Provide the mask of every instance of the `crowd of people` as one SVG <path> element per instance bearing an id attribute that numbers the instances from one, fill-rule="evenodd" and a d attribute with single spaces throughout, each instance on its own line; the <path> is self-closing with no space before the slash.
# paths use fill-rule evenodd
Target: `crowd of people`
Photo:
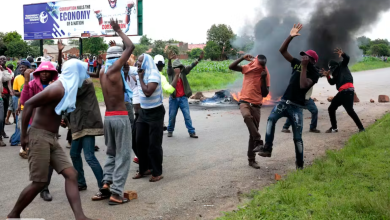
<path id="1" fill-rule="evenodd" d="M 28 160 L 30 172 L 30 184 L 23 190 L 8 218 L 19 218 L 22 212 L 39 193 L 46 202 L 52 200 L 48 187 L 54 170 L 65 177 L 65 190 L 76 219 L 88 219 L 83 212 L 79 192 L 88 188 L 84 173 L 81 152 L 84 151 L 85 160 L 93 171 L 99 191 L 92 196 L 92 201 L 108 200 L 108 205 L 118 205 L 128 203 L 129 199 L 124 197 L 124 188 L 129 174 L 132 150 L 136 156 L 133 161 L 139 164 L 139 168 L 133 179 L 139 179 L 150 175 L 149 182 L 155 182 L 163 180 L 163 150 L 162 145 L 164 128 L 168 130 L 168 137 L 173 137 L 177 113 L 181 109 L 190 138 L 198 138 L 192 123 L 188 99 L 193 94 L 187 76 L 191 71 L 203 58 L 203 53 L 191 66 L 184 66 L 172 51 L 168 53 L 167 80 L 162 72 L 165 66 L 165 58 L 161 55 L 153 57 L 144 53 L 135 60 L 132 54 L 136 46 L 132 42 L 121 30 L 117 22 L 111 19 L 110 24 L 123 42 L 123 47 L 117 46 L 113 40 L 99 74 L 106 110 L 103 121 L 93 83 L 89 78 L 94 71 L 94 62 L 72 58 L 63 64 L 40 60 L 34 69 L 30 60 L 22 60 L 14 74 L 12 66 L 5 67 L 6 60 L 4 56 L 0 57 L 0 78 L 3 83 L 3 97 L 0 101 L 0 118 L 1 138 L 5 138 L 4 125 L 14 112 L 17 123 L 12 143 L 21 145 L 20 156 Z M 352 76 L 348 68 L 349 57 L 339 48 L 335 52 L 343 58 L 343 62 L 329 61 L 329 70 L 321 69 L 315 66 L 319 58 L 316 52 L 311 50 L 301 53 L 301 60 L 293 57 L 288 51 L 289 43 L 298 35 L 303 26 L 299 24 L 294 26 L 285 42 L 281 45 L 280 52 L 291 65 L 292 71 L 290 82 L 283 97 L 270 113 L 266 129 L 265 143 L 262 139 L 259 131 L 261 108 L 263 100 L 269 92 L 272 73 L 266 68 L 267 60 L 265 55 L 252 56 L 246 55 L 232 63 L 228 68 L 244 73 L 244 81 L 239 104 L 241 112 L 250 135 L 247 154 L 250 166 L 259 170 L 259 165 L 256 161 L 256 153 L 263 157 L 271 157 L 275 131 L 275 125 L 280 118 L 288 117 L 282 132 L 290 133 L 289 127 L 292 127 L 296 153 L 296 165 L 298 170 L 304 168 L 304 154 L 302 137 L 303 125 L 303 109 L 308 109 L 312 114 L 310 132 L 321 133 L 317 128 L 318 110 L 310 95 L 320 76 L 326 76 L 331 85 L 335 85 L 339 92 L 333 100 L 329 108 L 332 127 L 325 132 L 332 133 L 338 132 L 335 112 L 342 104 L 362 132 L 365 130 L 353 108 L 354 85 Z M 71 162 L 58 142 L 59 126 L 69 129 L 70 156 Z M 106 148 L 106 162 L 102 166 L 96 157 L 95 136 L 104 136 Z M 165 109 L 163 103 L 163 91 L 169 94 L 169 124 L 166 128 L 164 124 Z M 62 41 L 58 40 L 59 60 L 62 60 Z M 12 96 L 12 105 L 7 113 L 6 101 L 11 106 L 10 96 Z M 245 66 L 238 65 L 244 60 L 251 62 Z"/>

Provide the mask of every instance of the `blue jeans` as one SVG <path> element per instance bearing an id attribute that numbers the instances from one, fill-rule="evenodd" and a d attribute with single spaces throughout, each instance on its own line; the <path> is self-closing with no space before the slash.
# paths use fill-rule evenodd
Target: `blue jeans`
<path id="1" fill-rule="evenodd" d="M 317 128 L 318 114 L 318 109 L 313 99 L 309 98 L 311 99 L 305 101 L 305 106 L 306 106 L 308 111 L 312 114 L 312 117 L 310 126 L 310 130 L 313 130 Z M 285 125 L 282 127 L 285 129 L 289 129 L 289 128 L 291 125 L 291 123 L 289 119 L 287 119 Z"/>
<path id="2" fill-rule="evenodd" d="M 78 173 L 78 186 L 87 186 L 86 181 L 84 175 L 83 164 L 81 155 L 81 151 L 84 150 L 85 159 L 91 168 L 96 178 L 99 188 L 102 188 L 103 184 L 102 185 L 103 175 L 103 170 L 99 162 L 95 156 L 95 136 L 85 136 L 76 140 L 72 140 L 71 151 L 70 149 L 70 154 L 74 167 Z"/>
<path id="3" fill-rule="evenodd" d="M 94 72 L 94 67 L 93 66 L 89 66 L 89 72 Z"/>
<path id="4" fill-rule="evenodd" d="M 302 139 L 303 121 L 303 113 L 302 108 L 298 107 L 294 105 L 287 104 L 283 100 L 275 106 L 270 115 L 268 119 L 266 135 L 265 142 L 266 140 L 265 147 L 269 147 L 272 148 L 274 139 L 275 127 L 278 120 L 283 117 L 287 117 L 292 123 L 292 128 L 296 154 L 296 159 L 297 163 L 303 162 L 303 143 Z"/>
<path id="5" fill-rule="evenodd" d="M 175 127 L 177 112 L 178 114 L 178 109 L 180 108 L 183 114 L 185 120 L 185 124 L 188 130 L 189 135 L 190 134 L 194 134 L 195 133 L 195 129 L 192 125 L 192 121 L 191 119 L 188 98 L 184 96 L 185 97 L 175 98 L 170 97 L 169 102 L 169 119 L 168 132 L 173 132 Z"/>

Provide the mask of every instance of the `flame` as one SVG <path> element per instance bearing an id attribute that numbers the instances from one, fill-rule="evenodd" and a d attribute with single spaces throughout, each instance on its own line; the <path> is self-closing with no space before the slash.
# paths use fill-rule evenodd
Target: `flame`
<path id="1" fill-rule="evenodd" d="M 240 99 L 241 93 L 239 92 L 232 92 L 231 94 L 234 100 L 239 101 Z M 272 100 L 272 95 L 270 92 L 269 95 L 267 97 L 263 98 L 263 102 L 268 102 Z"/>

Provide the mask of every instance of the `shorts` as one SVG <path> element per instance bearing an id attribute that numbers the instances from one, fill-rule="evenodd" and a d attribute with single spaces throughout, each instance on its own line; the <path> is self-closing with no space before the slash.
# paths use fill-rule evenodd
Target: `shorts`
<path id="1" fill-rule="evenodd" d="M 29 140 L 28 147 L 28 158 L 30 174 L 30 181 L 42 183 L 48 182 L 49 164 L 59 174 L 64 170 L 68 168 L 73 167 L 65 153 L 62 148 L 58 143 L 56 134 L 50 132 L 45 130 L 37 129 L 31 126 L 28 131 Z"/>

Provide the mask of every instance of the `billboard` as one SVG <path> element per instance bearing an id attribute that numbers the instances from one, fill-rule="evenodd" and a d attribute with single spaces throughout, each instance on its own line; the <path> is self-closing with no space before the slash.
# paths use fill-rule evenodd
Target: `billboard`
<path id="1" fill-rule="evenodd" d="M 86 37 L 96 37 L 100 36 L 109 37 L 115 34 L 109 22 L 111 18 L 117 19 L 122 30 L 127 35 L 133 36 L 138 35 L 138 18 L 137 3 L 132 0 L 89 0 L 75 1 L 66 1 L 52 2 L 36 4 L 24 5 L 24 40 L 54 39 L 59 38 Z"/>

